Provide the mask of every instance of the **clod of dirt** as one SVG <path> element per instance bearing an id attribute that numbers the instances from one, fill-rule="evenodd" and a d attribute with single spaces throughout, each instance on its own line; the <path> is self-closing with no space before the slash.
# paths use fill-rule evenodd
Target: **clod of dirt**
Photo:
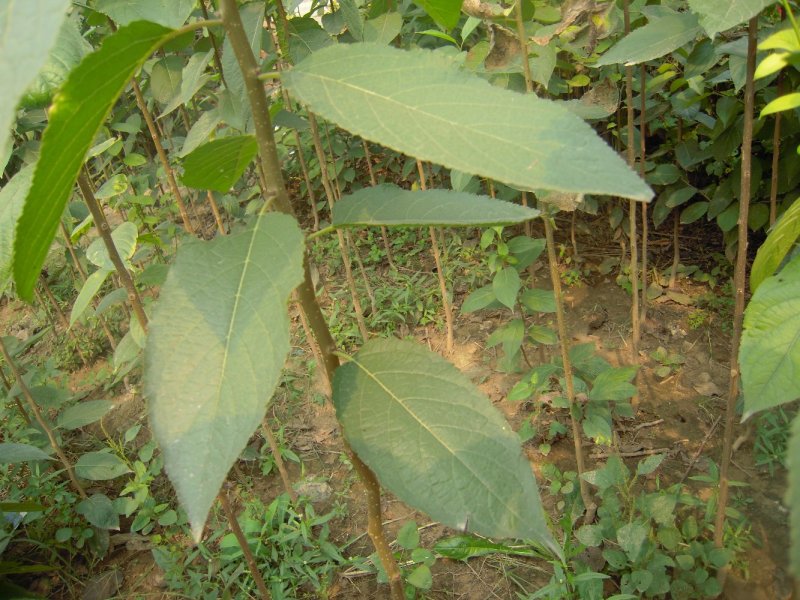
<path id="1" fill-rule="evenodd" d="M 697 380 L 692 385 L 693 389 L 698 393 L 704 396 L 721 396 L 721 392 L 718 386 L 711 380 L 711 375 L 707 372 L 702 372 L 697 375 Z"/>
<path id="2" fill-rule="evenodd" d="M 332 488 L 328 483 L 324 482 L 306 480 L 299 483 L 294 487 L 298 495 L 307 497 L 313 504 L 324 503 L 329 499 L 332 493 Z"/>

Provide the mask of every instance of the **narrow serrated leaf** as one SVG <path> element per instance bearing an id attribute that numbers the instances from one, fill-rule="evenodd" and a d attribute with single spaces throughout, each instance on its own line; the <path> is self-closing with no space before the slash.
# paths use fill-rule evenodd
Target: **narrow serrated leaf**
<path id="1" fill-rule="evenodd" d="M 4 293 L 12 277 L 13 271 L 13 252 L 16 226 L 23 209 L 25 199 L 30 188 L 35 165 L 31 164 L 25 167 L 14 176 L 0 191 L 0 296 Z"/>
<path id="2" fill-rule="evenodd" d="M 409 191 L 390 184 L 384 184 L 363 189 L 342 198 L 333 208 L 333 225 L 337 227 L 382 225 L 389 226 L 486 226 L 520 223 L 535 218 L 540 214 L 538 210 L 484 196 L 448 190 Z"/>
<path id="3" fill-rule="evenodd" d="M 59 219 L 96 133 L 116 100 L 142 62 L 174 32 L 159 25 L 140 21 L 122 28 L 105 39 L 99 50 L 89 55 L 74 69 L 54 100 L 49 112 L 49 122 L 42 139 L 40 155 L 23 211 L 17 226 L 14 257 L 14 274 L 18 293 L 24 300 L 31 300 L 35 283 L 57 228 Z"/>
<path id="4" fill-rule="evenodd" d="M 465 172 L 488 177 L 520 189 L 533 191 L 541 189 L 616 195 L 647 201 L 653 193 L 610 147 L 579 117 L 550 101 L 501 89 L 460 69 L 453 60 L 438 53 L 419 49 L 404 51 L 393 47 L 365 44 L 336 44 L 314 52 L 290 71 L 283 73 L 282 80 L 291 93 L 318 114 L 361 136 L 407 154 Z"/>
<path id="5" fill-rule="evenodd" d="M 296 221 L 287 215 L 271 213 L 260 216 L 245 230 L 207 242 L 193 242 L 182 247 L 162 289 L 150 325 L 146 345 L 144 382 L 153 432 L 163 452 L 167 472 L 188 515 L 195 539 L 199 539 L 209 510 L 231 465 L 239 457 L 249 438 L 263 418 L 280 375 L 289 347 L 288 296 L 302 278 L 303 239 Z"/>

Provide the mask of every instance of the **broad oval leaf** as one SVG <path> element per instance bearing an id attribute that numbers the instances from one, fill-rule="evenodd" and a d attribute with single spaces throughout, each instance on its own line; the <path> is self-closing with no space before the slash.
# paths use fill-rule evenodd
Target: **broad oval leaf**
<path id="1" fill-rule="evenodd" d="M 474 387 L 451 363 L 416 343 L 391 339 L 368 341 L 352 360 L 337 369 L 333 385 L 333 398 L 339 419 L 350 444 L 361 459 L 376 472 L 383 485 L 402 500 L 450 527 L 469 530 L 491 537 L 534 539 L 560 556 L 562 549 L 554 542 L 548 527 L 531 467 L 520 447 L 519 439 L 487 397 Z"/>
<path id="2" fill-rule="evenodd" d="M 464 302 L 461 308 L 461 312 L 465 314 L 490 307 L 498 304 L 492 285 L 486 285 L 471 292 Z"/>
<path id="3" fill-rule="evenodd" d="M 552 290 L 529 288 L 524 291 L 520 298 L 521 303 L 532 312 L 547 313 L 552 313 L 556 312 L 556 306 L 554 294 Z"/>
<path id="4" fill-rule="evenodd" d="M 84 401 L 67 409 L 59 415 L 57 426 L 61 428 L 70 430 L 79 428 L 95 422 L 99 420 L 113 408 L 113 402 L 106 400 L 91 400 Z"/>
<path id="5" fill-rule="evenodd" d="M 109 451 L 98 451 L 87 453 L 81 456 L 75 464 L 75 471 L 78 476 L 82 478 L 94 481 L 101 481 L 113 479 L 131 472 L 130 468 L 127 465 L 121 458 Z"/>
<path id="6" fill-rule="evenodd" d="M 77 504 L 75 509 L 77 513 L 83 515 L 90 524 L 101 529 L 112 530 L 119 530 L 119 516 L 112 502 L 106 495 L 97 493 L 83 500 Z"/>
<path id="7" fill-rule="evenodd" d="M 182 26 L 195 7 L 196 0 L 96 0 L 95 9 L 107 15 L 119 25 L 126 25 L 134 21 L 143 20 L 157 23 L 166 27 L 175 28 Z"/>
<path id="8" fill-rule="evenodd" d="M 743 23 L 759 13 L 764 8 L 774 3 L 777 0 L 688 0 L 690 9 L 698 15 L 700 23 L 711 39 L 718 33 Z"/>
<path id="9" fill-rule="evenodd" d="M 691 13 L 679 13 L 656 19 L 630 33 L 618 42 L 597 61 L 596 66 L 602 66 L 620 63 L 629 66 L 664 56 L 695 39 L 701 31 L 697 17 Z"/>
<path id="10" fill-rule="evenodd" d="M 19 296 L 28 301 L 32 299 L 34 286 L 55 233 L 66 202 L 95 135 L 117 98 L 141 64 L 157 47 L 176 33 L 159 25 L 138 21 L 120 29 L 105 39 L 100 49 L 89 55 L 70 74 L 69 78 L 55 97 L 49 112 L 49 123 L 43 135 L 38 163 L 22 214 L 18 222 L 14 256 L 14 275 Z"/>
<path id="11" fill-rule="evenodd" d="M 483 196 L 449 190 L 409 191 L 390 184 L 384 184 L 363 189 L 344 197 L 334 205 L 332 224 L 337 227 L 358 226 L 487 226 L 520 223 L 535 218 L 541 213 L 537 210 Z"/>
<path id="12" fill-rule="evenodd" d="M 44 451 L 39 448 L 26 444 L 5 442 L 0 444 L 0 464 L 12 464 L 29 461 L 48 460 L 52 459 Z"/>
<path id="13" fill-rule="evenodd" d="M 207 242 L 189 242 L 181 248 L 163 286 L 150 324 L 145 355 L 144 383 L 153 432 L 164 454 L 166 470 L 189 517 L 196 540 L 200 538 L 208 512 L 229 469 L 264 416 L 289 349 L 289 326 L 286 299 L 302 278 L 303 239 L 296 221 L 287 215 L 272 213 L 260 216 L 245 230 Z"/>
<path id="14" fill-rule="evenodd" d="M 133 255 L 135 251 L 138 238 L 138 229 L 134 222 L 127 221 L 120 224 L 112 233 L 112 239 L 117 252 L 124 261 L 128 261 Z M 86 256 L 89 261 L 100 269 L 111 271 L 115 269 L 102 238 L 98 237 L 89 245 L 86 251 Z"/>
<path id="15" fill-rule="evenodd" d="M 418 49 L 405 51 L 386 46 L 365 43 L 332 45 L 315 52 L 281 77 L 291 93 L 315 112 L 358 135 L 404 153 L 466 172 L 488 177 L 520 189 L 534 191 L 539 189 L 616 195 L 642 200 L 652 197 L 650 189 L 588 125 L 565 108 L 531 94 L 524 95 L 492 86 L 486 81 L 459 69 L 451 59 L 435 52 Z"/>
<path id="16" fill-rule="evenodd" d="M 797 376 L 800 371 L 800 256 L 795 258 L 776 275 L 764 280 L 754 294 L 745 311 L 743 332 L 739 353 L 745 414 L 751 413 L 792 401 L 800 397 L 800 380 Z"/>
<path id="17" fill-rule="evenodd" d="M 521 281 L 518 271 L 512 267 L 506 267 L 496 273 L 492 283 L 493 291 L 497 299 L 505 306 L 513 310 L 517 300 L 517 295 L 521 287 Z"/>
<path id="18" fill-rule="evenodd" d="M 183 183 L 189 187 L 226 192 L 237 182 L 257 153 L 258 149 L 255 137 L 251 135 L 241 135 L 222 138 L 206 143 L 194 150 L 184 158 L 183 164 L 184 168 Z"/>
<path id="19" fill-rule="evenodd" d="M 452 29 L 457 25 L 460 15 L 463 0 L 414 0 L 414 3 L 421 7 L 436 23 L 447 29 Z"/>
<path id="20" fill-rule="evenodd" d="M 800 234 L 800 199 L 793 202 L 773 227 L 762 246 L 758 250 L 750 274 L 750 288 L 753 293 L 765 279 L 774 273 L 787 254 L 792 249 Z"/>
<path id="21" fill-rule="evenodd" d="M 3 84 L 0 94 L 0 148 L 5 147 L 7 141 L 10 137 L 11 127 L 15 118 L 15 110 L 20 99 L 46 61 L 51 48 L 55 43 L 68 7 L 71 3 L 67 0 L 26 0 L 14 2 L 4 2 L 0 10 L 0 54 L 4 58 L 0 62 L 0 80 Z"/>

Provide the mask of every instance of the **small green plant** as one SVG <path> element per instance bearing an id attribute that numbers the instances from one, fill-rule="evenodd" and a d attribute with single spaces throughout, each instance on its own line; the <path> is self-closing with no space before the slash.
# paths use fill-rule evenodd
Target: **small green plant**
<path id="1" fill-rule="evenodd" d="M 698 308 L 691 311 L 687 317 L 688 325 L 691 330 L 696 330 L 709 323 L 710 317 L 707 311 L 700 308 Z"/>
<path id="2" fill-rule="evenodd" d="M 335 544 L 330 541 L 329 521 L 343 514 L 340 507 L 319 516 L 313 505 L 304 499 L 294 508 L 285 493 L 266 505 L 254 497 L 245 498 L 244 508 L 239 518 L 240 525 L 265 581 L 274 600 L 326 598 L 336 570 L 350 563 Z M 227 528 L 222 522 L 197 548 L 187 548 L 175 543 L 163 544 L 154 549 L 153 555 L 157 563 L 165 571 L 168 588 L 190 598 L 243 597 L 255 593 L 255 584 L 248 571 L 242 568 L 243 554 L 233 533 L 226 533 Z"/>
<path id="3" fill-rule="evenodd" d="M 754 459 L 757 466 L 766 466 L 771 476 L 775 474 L 776 467 L 786 468 L 786 453 L 791 431 L 791 424 L 794 412 L 783 407 L 779 407 L 758 415 L 755 421 Z"/>
<path id="4" fill-rule="evenodd" d="M 659 346 L 655 351 L 651 353 L 650 357 L 660 365 L 653 371 L 657 376 L 663 379 L 678 371 L 685 362 L 686 358 L 677 353 L 668 351 L 665 347 Z"/>
<path id="5" fill-rule="evenodd" d="M 431 568 L 436 561 L 436 556 L 432 551 L 420 546 L 420 537 L 418 525 L 413 521 L 408 521 L 398 530 L 396 542 L 400 549 L 395 555 L 401 567 L 404 581 L 404 593 L 406 598 L 410 600 L 417 597 L 417 591 L 427 591 L 432 587 L 433 579 Z M 379 583 L 388 581 L 386 574 L 378 558 L 377 554 L 373 554 L 370 558 L 377 570 Z"/>
<path id="6" fill-rule="evenodd" d="M 662 489 L 655 474 L 665 455 L 654 455 L 641 460 L 632 474 L 620 458 L 612 456 L 602 468 L 585 473 L 585 479 L 597 488 L 600 499 L 596 523 L 581 526 L 576 532 L 576 539 L 587 548 L 598 548 L 605 563 L 604 572 L 613 574 L 621 592 L 631 598 L 655 598 L 668 597 L 678 599 L 709 598 L 718 596 L 723 591 L 714 573 L 730 563 L 734 555 L 730 535 L 726 537 L 727 546 L 716 549 L 711 538 L 717 496 L 713 492 L 705 503 L 678 484 Z M 718 478 L 715 468 L 710 468 L 707 475 L 695 476 L 693 480 L 711 484 Z M 732 518 L 742 516 L 730 509 Z M 580 596 L 586 598 L 603 596 Z"/>

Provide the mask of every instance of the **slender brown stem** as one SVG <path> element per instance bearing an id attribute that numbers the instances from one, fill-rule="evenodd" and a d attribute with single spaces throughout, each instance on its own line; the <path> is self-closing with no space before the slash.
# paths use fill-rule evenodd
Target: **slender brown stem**
<path id="1" fill-rule="evenodd" d="M 646 321 L 648 299 L 647 294 L 648 285 L 647 281 L 648 273 L 648 233 L 649 229 L 648 216 L 648 208 L 646 203 L 642 203 L 642 215 L 641 219 L 642 227 L 642 253 L 641 262 L 642 266 L 641 273 L 642 288 L 641 309 L 640 322 Z M 643 62 L 640 68 L 640 159 L 639 168 L 640 175 L 644 180 L 645 176 L 646 146 L 646 68 Z"/>
<path id="2" fill-rule="evenodd" d="M 226 229 L 220 213 L 218 205 L 215 199 L 211 190 L 207 190 L 207 198 L 209 202 L 218 230 L 221 235 L 227 235 Z"/>
<path id="3" fill-rule="evenodd" d="M 147 332 L 148 320 L 141 299 L 130 274 L 116 248 L 111 234 L 111 230 L 102 208 L 91 189 L 84 171 L 81 172 L 78 178 L 78 185 L 90 212 L 93 217 L 95 226 L 104 243 L 110 259 L 123 286 L 128 294 L 128 300 L 139 323 L 143 330 Z"/>
<path id="4" fill-rule="evenodd" d="M 300 164 L 309 199 L 309 203 L 311 208 L 314 225 L 314 231 L 318 231 L 320 227 L 320 222 L 319 213 L 317 207 L 317 202 L 309 173 L 307 164 L 298 132 L 294 130 L 294 134 L 296 145 L 296 151 Z"/>
<path id="5" fill-rule="evenodd" d="M 749 203 L 751 194 L 754 91 L 753 77 L 755 68 L 757 42 L 758 16 L 749 20 L 748 35 L 748 51 L 747 55 L 743 138 L 741 152 L 741 181 L 738 223 L 738 239 L 737 256 L 734 275 L 735 298 L 731 344 L 730 367 L 730 379 L 726 410 L 722 455 L 720 462 L 720 478 L 718 504 L 714 532 L 714 542 L 717 547 L 722 547 L 723 543 L 724 529 L 729 492 L 729 469 L 731 460 L 736 409 L 739 392 L 739 380 L 740 376 L 738 360 L 739 345 L 742 334 L 746 279 Z"/>
<path id="6" fill-rule="evenodd" d="M 220 0 L 223 18 L 223 23 L 242 72 L 253 114 L 261 166 L 268 176 L 269 192 L 277 209 L 288 214 L 293 214 L 287 191 L 284 184 L 269 115 L 269 106 L 263 85 L 258 78 L 258 65 L 250 47 L 239 16 L 236 0 Z M 382 522 L 380 502 L 380 488 L 376 476 L 358 457 L 346 443 L 345 449 L 358 473 L 367 488 L 372 500 L 369 504 L 370 523 L 369 532 L 385 570 L 393 583 L 391 588 L 394 600 L 403 600 L 402 585 L 398 585 L 399 569 L 390 550 L 382 527 L 375 527 L 373 521 Z M 339 366 L 335 343 L 316 298 L 307 257 L 304 263 L 304 279 L 296 290 L 296 295 L 323 358 L 322 365 L 329 381 L 333 381 L 334 370 Z M 374 502 L 375 495 L 379 500 Z"/>
<path id="7" fill-rule="evenodd" d="M 396 270 L 396 266 L 394 262 L 393 255 L 389 239 L 388 231 L 386 227 L 382 225 L 381 230 L 382 239 L 388 262 L 392 269 Z M 362 139 L 362 144 L 371 184 L 373 187 L 377 186 L 377 182 L 372 163 L 372 159 L 367 142 Z"/>
<path id="8" fill-rule="evenodd" d="M 270 447 L 271 452 L 282 481 L 285 491 L 294 505 L 297 505 L 297 496 L 296 492 L 291 484 L 285 464 L 283 460 L 280 448 L 269 424 L 265 420 L 262 424 L 262 432 Z"/>
<path id="9" fill-rule="evenodd" d="M 31 425 L 31 420 L 18 397 L 14 396 L 14 401 L 20 414 L 28 425 Z M 0 368 L 0 382 L 2 382 L 4 388 L 7 393 L 11 391 L 11 385 L 5 374 L 1 366 Z"/>
<path id="10" fill-rule="evenodd" d="M 339 228 L 336 233 L 340 252 L 345 272 L 345 276 L 348 286 L 358 327 L 364 343 L 369 339 L 369 333 L 363 315 L 363 310 L 361 305 L 352 271 L 352 267 L 343 232 Z M 308 114 L 312 135 L 313 144 L 320 167 L 320 174 L 331 214 L 336 200 L 336 194 L 331 185 L 331 181 L 327 167 L 327 159 L 322 144 L 319 129 L 315 115 L 309 112 Z"/>
<path id="11" fill-rule="evenodd" d="M 367 532 L 386 571 L 389 583 L 392 600 L 404 600 L 404 596 L 401 573 L 389 545 L 382 523 L 381 490 L 378 482 L 373 473 L 349 447 L 349 443 L 345 442 L 352 464 L 364 483 L 367 496 L 368 526 Z"/>
<path id="12" fill-rule="evenodd" d="M 629 200 L 629 207 L 630 269 L 630 277 L 632 293 L 631 318 L 632 324 L 631 351 L 631 359 L 634 364 L 639 364 L 640 323 L 639 318 L 639 288 L 637 224 L 637 204 L 635 200 Z M 627 132 L 627 160 L 630 167 L 635 168 L 635 151 L 633 91 L 633 70 L 632 66 L 625 66 L 627 118 L 626 122 Z M 625 34 L 630 33 L 630 24 L 629 1 L 623 0 Z M 632 406 L 637 406 L 639 402 L 638 391 L 631 401 Z"/>
<path id="13" fill-rule="evenodd" d="M 777 200 L 779 180 L 781 145 L 782 112 L 777 112 L 775 116 L 771 170 L 770 197 L 770 206 L 769 221 L 771 227 L 777 218 Z M 782 92 L 784 70 L 778 73 L 777 87 L 779 96 Z"/>
<path id="14" fill-rule="evenodd" d="M 87 275 L 80 262 L 75 252 L 74 247 L 71 242 L 70 237 L 63 222 L 60 222 L 61 232 L 71 256 L 75 268 L 81 281 L 84 282 L 87 280 Z M 95 315 L 106 336 L 112 350 L 116 350 L 116 341 L 106 320 L 102 315 Z M 96 307 L 96 301 L 92 301 L 92 305 Z"/>
<path id="15" fill-rule="evenodd" d="M 429 233 L 433 255 L 437 273 L 437 279 L 439 284 L 443 307 L 445 312 L 446 336 L 446 354 L 452 354 L 454 347 L 454 329 L 452 308 L 444 275 L 439 245 L 434 227 L 429 227 Z M 426 178 L 422 162 L 418 160 L 416 161 L 420 182 L 420 187 L 423 191 L 427 190 Z"/>
<path id="16" fill-rule="evenodd" d="M 60 223 L 60 229 L 66 245 L 72 259 L 73 264 L 81 279 L 84 282 L 87 278 L 87 274 L 79 260 L 75 251 L 75 249 L 71 241 L 70 236 L 62 220 Z"/>
<path id="17" fill-rule="evenodd" d="M 585 471 L 585 466 L 575 396 L 572 365 L 569 354 L 570 347 L 566 324 L 560 276 L 555 248 L 551 217 L 547 214 L 543 214 L 550 275 L 556 304 L 556 318 L 560 344 L 560 349 L 574 445 L 580 492 L 587 514 L 593 514 L 596 506 L 592 499 L 587 483 L 582 476 Z M 528 53 L 527 38 L 524 33 L 524 28 L 520 3 L 517 3 L 516 12 L 517 31 L 519 40 L 523 50 L 524 64 L 528 64 L 527 57 Z M 529 67 L 525 69 L 526 83 L 526 88 L 530 93 L 533 88 Z M 523 198 L 527 197 L 523 192 Z"/>
<path id="18" fill-rule="evenodd" d="M 261 598 L 267 600 L 271 598 L 271 594 L 267 588 L 259 569 L 255 558 L 228 499 L 227 490 L 223 489 L 219 495 L 220 503 L 225 514 L 230 528 L 236 539 L 242 551 L 258 590 Z M 224 487 L 227 487 L 227 481 Z"/>
<path id="19" fill-rule="evenodd" d="M 55 452 L 67 473 L 71 483 L 76 492 L 84 499 L 88 497 L 85 490 L 78 480 L 75 474 L 72 466 L 57 441 L 52 429 L 43 417 L 39 408 L 34 399 L 17 366 L 4 343 L 2 337 L 0 337 L 0 351 L 5 361 L 11 370 L 13 375 L 17 382 L 31 412 L 39 425 L 45 433 L 51 446 Z"/>
<path id="20" fill-rule="evenodd" d="M 560 277 L 554 243 L 553 228 L 548 215 L 543 215 L 545 230 L 550 274 L 556 303 L 556 319 L 560 342 L 560 347 L 565 383 L 567 399 L 569 407 L 570 417 L 581 497 L 587 512 L 591 512 L 594 505 L 588 486 L 581 475 L 585 472 L 584 459 L 575 396 L 572 365 L 569 354 L 569 342 L 564 311 Z"/>
<path id="21" fill-rule="evenodd" d="M 680 262 L 680 223 L 678 211 L 674 211 L 673 238 L 673 259 L 670 273 L 669 286 L 670 289 L 674 289 L 676 285 L 677 270 Z"/>
<path id="22" fill-rule="evenodd" d="M 214 50 L 214 57 L 215 65 L 220 76 L 220 80 L 226 88 L 228 87 L 224 77 L 224 73 L 221 61 L 221 55 L 216 37 L 209 27 L 208 33 Z M 209 14 L 205 2 L 207 0 L 200 0 L 200 4 L 204 19 L 209 20 Z"/>
<path id="23" fill-rule="evenodd" d="M 79 341 L 74 331 L 69 325 L 69 323 L 60 308 L 55 298 L 46 283 L 43 276 L 40 279 L 47 294 L 48 300 L 41 296 L 38 289 L 34 288 L 34 292 L 38 302 L 40 303 L 50 318 L 55 333 L 57 331 L 56 320 L 64 329 L 67 336 L 71 339 L 75 346 L 76 351 L 84 366 L 89 365 L 86 357 L 80 347 Z M 55 317 L 50 317 L 47 306 L 51 307 Z"/>
<path id="24" fill-rule="evenodd" d="M 195 232 L 189 217 L 183 198 L 176 181 L 173 170 L 170 164 L 162 143 L 160 134 L 149 110 L 138 83 L 134 77 L 132 84 L 138 106 L 147 125 L 155 148 L 165 173 L 172 193 L 178 206 L 184 226 L 189 233 L 194 234 Z"/>
<path id="25" fill-rule="evenodd" d="M 373 315 L 377 313 L 377 305 L 375 296 L 371 285 L 358 247 L 348 230 L 345 235 L 348 251 L 351 251 L 358 267 L 364 284 L 366 293 L 369 299 L 371 310 Z"/>

